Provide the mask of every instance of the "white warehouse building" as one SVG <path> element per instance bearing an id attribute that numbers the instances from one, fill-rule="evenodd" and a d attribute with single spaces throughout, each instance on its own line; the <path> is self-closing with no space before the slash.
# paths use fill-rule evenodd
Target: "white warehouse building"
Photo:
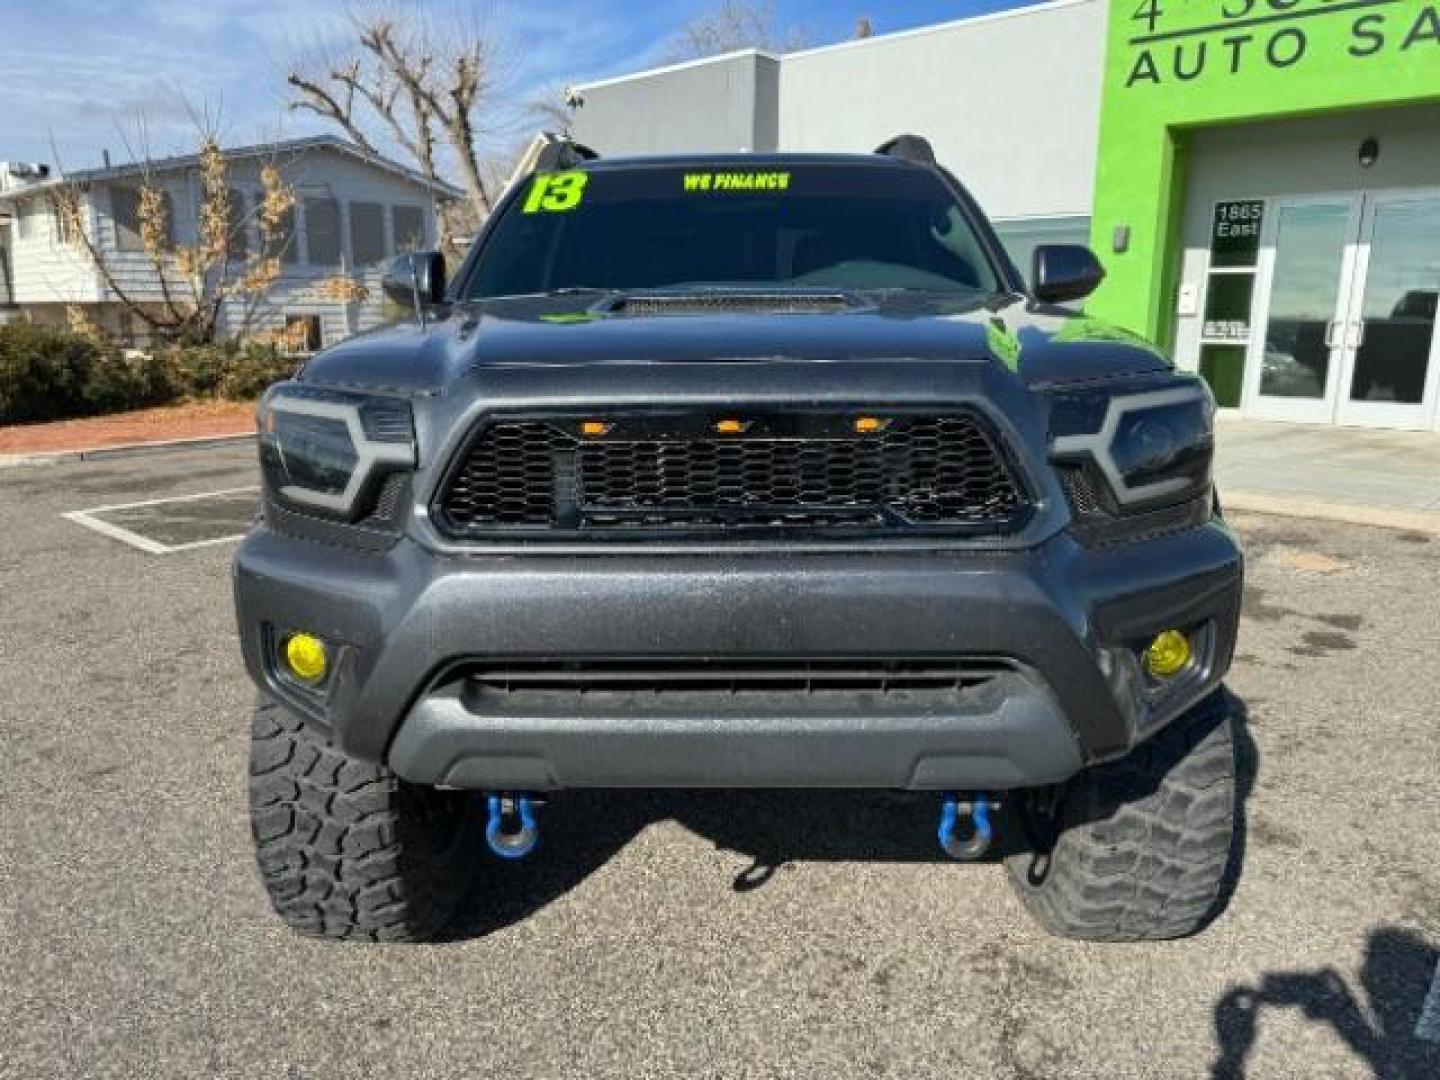
<path id="1" fill-rule="evenodd" d="M 780 55 L 752 49 L 576 86 L 573 134 L 607 156 L 700 152 L 867 152 L 901 131 L 924 135 L 984 208 L 1022 269 L 1028 267 L 1030 249 L 1038 242 L 1086 242 L 1089 238 L 1102 88 L 1106 11 L 1104 0 L 1064 0 L 1038 8 L 1023 8 L 956 22 Z"/>

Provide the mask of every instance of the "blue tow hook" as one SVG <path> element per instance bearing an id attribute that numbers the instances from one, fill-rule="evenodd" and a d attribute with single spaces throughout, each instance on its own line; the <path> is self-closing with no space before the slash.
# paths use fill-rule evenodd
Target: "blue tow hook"
<path id="1" fill-rule="evenodd" d="M 488 846 L 497 857 L 508 860 L 522 859 L 531 853 L 538 844 L 539 836 L 532 800 L 527 796 L 512 796 L 501 792 L 488 795 L 488 820 L 485 835 Z M 513 827 L 518 817 L 519 828 Z"/>
<path id="2" fill-rule="evenodd" d="M 990 816 L 992 803 L 981 794 L 972 799 L 961 800 L 955 793 L 945 795 L 937 836 L 942 851 L 953 859 L 967 861 L 980 858 L 989 848 L 994 837 Z"/>

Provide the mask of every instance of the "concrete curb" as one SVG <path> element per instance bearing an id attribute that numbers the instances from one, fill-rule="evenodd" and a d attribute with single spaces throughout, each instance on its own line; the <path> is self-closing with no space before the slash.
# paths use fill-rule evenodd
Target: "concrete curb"
<path id="1" fill-rule="evenodd" d="M 1233 489 L 1221 489 L 1220 502 L 1225 511 L 1236 511 L 1325 520 L 1436 535 L 1440 535 L 1440 510 L 1409 509 L 1371 504 L 1344 503 Z"/>
<path id="2" fill-rule="evenodd" d="M 85 449 L 22 454 L 0 454 L 0 468 L 35 465 L 45 465 L 119 457 L 126 457 L 171 450 L 200 449 L 212 446 L 219 446 L 255 439 L 254 432 L 229 435 L 203 436 L 187 438 L 123 444 Z"/>

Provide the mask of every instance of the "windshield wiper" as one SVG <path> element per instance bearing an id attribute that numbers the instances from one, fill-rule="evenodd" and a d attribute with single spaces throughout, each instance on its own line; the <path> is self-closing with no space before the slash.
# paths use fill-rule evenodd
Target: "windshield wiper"
<path id="1" fill-rule="evenodd" d="M 553 289 L 521 293 L 501 293 L 466 297 L 468 301 L 478 302 L 494 300 L 515 300 L 609 293 L 617 291 L 611 288 L 586 286 L 566 286 Z"/>

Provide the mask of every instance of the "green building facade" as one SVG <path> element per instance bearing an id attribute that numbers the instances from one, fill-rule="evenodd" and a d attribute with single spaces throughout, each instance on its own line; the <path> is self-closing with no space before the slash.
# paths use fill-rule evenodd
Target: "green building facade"
<path id="1" fill-rule="evenodd" d="M 1091 239 L 1109 274 L 1088 309 L 1174 349 L 1179 362 L 1205 372 L 1222 405 L 1265 418 L 1425 429 L 1439 426 L 1440 364 L 1435 329 L 1440 277 L 1440 0 L 1110 0 Z"/>

